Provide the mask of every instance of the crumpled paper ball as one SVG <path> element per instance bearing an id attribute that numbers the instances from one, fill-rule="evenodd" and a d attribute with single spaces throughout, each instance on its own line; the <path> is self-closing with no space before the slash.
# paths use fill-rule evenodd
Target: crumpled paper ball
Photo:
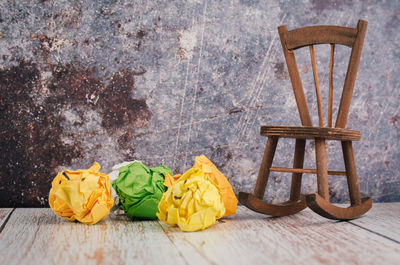
<path id="1" fill-rule="evenodd" d="M 140 162 L 134 162 L 119 168 L 119 174 L 117 179 L 112 182 L 112 185 L 116 192 L 119 198 L 118 207 L 123 210 L 128 217 L 132 219 L 136 218 L 143 219 L 155 219 L 158 209 L 158 205 L 164 192 L 166 191 L 166 187 L 164 185 L 165 173 L 172 174 L 169 168 L 162 166 L 151 168 L 149 168 Z"/>
<path id="2" fill-rule="evenodd" d="M 227 179 L 209 159 L 205 155 L 195 156 L 195 162 L 192 168 L 196 168 L 202 170 L 205 175 L 210 179 L 217 185 L 221 192 L 225 208 L 225 212 L 224 216 L 228 216 L 233 214 L 236 212 L 238 201 L 235 195 L 231 185 Z M 171 187 L 181 176 L 180 174 L 172 176 L 170 175 L 166 175 L 164 186 Z"/>
<path id="3" fill-rule="evenodd" d="M 134 162 L 140 162 L 142 161 L 135 160 L 133 161 L 125 161 L 115 165 L 112 167 L 112 171 L 108 173 L 107 174 L 111 183 L 118 178 L 119 173 L 119 169 L 124 166 L 128 165 Z M 111 197 L 114 201 L 114 204 L 111 210 L 111 212 L 115 212 L 122 211 L 119 207 L 118 205 L 119 203 L 119 199 L 117 194 L 113 186 L 111 184 Z"/>
<path id="4" fill-rule="evenodd" d="M 224 215 L 225 211 L 221 193 L 217 185 L 204 174 L 201 170 L 192 168 L 186 172 L 177 180 L 173 184 L 164 194 L 158 206 L 159 210 L 157 214 L 158 218 L 163 222 L 170 225 L 178 225 L 182 231 L 191 232 L 205 229 L 217 222 L 215 221 Z"/>
<path id="5" fill-rule="evenodd" d="M 52 187 L 49 194 L 49 203 L 52 210 L 59 216 L 68 220 L 73 221 L 77 220 L 82 223 L 89 224 L 94 224 L 106 218 L 113 205 L 113 201 L 111 198 L 111 192 L 109 178 L 106 174 L 99 172 L 100 166 L 96 161 L 93 166 L 88 169 L 79 169 L 74 171 L 68 170 L 61 172 L 59 172 L 52 182 Z"/>
<path id="6" fill-rule="evenodd" d="M 165 176 L 164 185 L 169 188 L 170 187 L 172 187 L 175 182 L 182 176 L 181 174 L 171 175 L 167 173 Z"/>
<path id="7" fill-rule="evenodd" d="M 228 216 L 233 214 L 236 212 L 238 201 L 235 195 L 231 185 L 227 179 L 209 159 L 204 155 L 196 156 L 195 161 L 193 168 L 197 168 L 203 171 L 204 174 L 209 178 L 217 185 L 221 192 L 225 208 L 225 212 L 224 216 Z"/>

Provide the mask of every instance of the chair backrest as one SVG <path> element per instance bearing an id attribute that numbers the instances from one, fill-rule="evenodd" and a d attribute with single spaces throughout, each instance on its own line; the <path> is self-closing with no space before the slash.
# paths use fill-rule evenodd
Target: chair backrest
<path id="1" fill-rule="evenodd" d="M 322 111 L 322 107 L 318 76 L 315 59 L 314 48 L 314 44 L 330 44 L 331 48 L 329 78 L 329 86 L 328 119 L 327 126 L 332 127 L 333 82 L 334 53 L 335 44 L 345 45 L 351 48 L 351 52 L 347 71 L 343 88 L 335 125 L 335 128 L 345 128 L 346 124 L 358 68 L 362 49 L 367 26 L 367 21 L 359 20 L 356 28 L 352 28 L 336 26 L 313 26 L 300 28 L 288 31 L 286 25 L 278 27 L 279 34 L 286 61 L 300 116 L 301 121 L 303 126 L 312 126 L 312 123 L 296 61 L 294 54 L 294 50 L 307 46 L 309 46 L 311 59 L 316 90 L 319 122 L 319 127 L 324 127 Z"/>

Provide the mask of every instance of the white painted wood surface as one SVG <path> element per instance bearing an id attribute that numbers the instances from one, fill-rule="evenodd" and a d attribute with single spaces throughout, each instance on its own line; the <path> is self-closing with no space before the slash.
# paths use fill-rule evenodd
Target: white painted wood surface
<path id="1" fill-rule="evenodd" d="M 199 253 L 213 264 L 378 264 L 400 264 L 400 245 L 387 239 L 346 222 L 337 222 L 323 218 L 307 209 L 302 212 L 292 216 L 277 218 L 268 217 L 252 212 L 240 206 L 236 215 L 213 227 L 200 233 L 181 233 L 178 229 L 163 225 L 165 231 L 181 252 L 183 256 L 189 259 L 193 252 Z M 193 264 L 203 264 L 200 262 L 193 262 Z"/>
<path id="2" fill-rule="evenodd" d="M 36 264 L 40 265 L 53 264 L 59 265 L 64 264 L 74 265 L 81 264 L 163 264 L 167 262 L 173 264 L 185 264 L 177 249 L 173 247 L 157 221 L 139 221 L 133 222 L 122 216 L 114 216 L 92 226 L 65 221 L 57 216 L 49 209 L 16 209 L 0 235 L 0 263 L 9 265 L 16 264 Z"/>
<path id="3" fill-rule="evenodd" d="M 4 224 L 13 210 L 13 208 L 0 208 L 0 232 L 2 231 L 3 227 Z"/>
<path id="4" fill-rule="evenodd" d="M 387 203 L 373 204 L 372 209 L 361 218 L 349 222 L 369 230 L 375 232 L 392 239 L 400 243 L 400 202 L 396 202 L 394 203 Z"/>
<path id="5" fill-rule="evenodd" d="M 120 215 L 112 215 L 104 221 L 92 226 L 66 221 L 58 217 L 48 209 L 17 209 L 13 212 L 0 235 L 0 264 L 72 264 L 76 265 L 81 264 L 400 264 L 400 244 L 385 237 L 397 237 L 390 234 L 382 236 L 376 231 L 372 232 L 378 225 L 373 220 L 377 220 L 389 226 L 389 221 L 374 216 L 378 214 L 383 216 L 391 214 L 377 208 L 393 210 L 398 206 L 391 207 L 385 204 L 375 204 L 371 214 L 356 221 L 360 221 L 367 217 L 371 220 L 367 222 L 376 224 L 368 230 L 347 222 L 337 222 L 325 219 L 307 210 L 289 217 L 273 218 L 253 212 L 240 206 L 236 215 L 224 219 L 219 223 L 204 231 L 191 233 L 183 233 L 176 227 L 171 227 L 157 221 L 132 221 Z M 397 232 L 400 227 L 399 222 L 392 225 Z M 0 217 L 4 211 L 0 209 Z"/>

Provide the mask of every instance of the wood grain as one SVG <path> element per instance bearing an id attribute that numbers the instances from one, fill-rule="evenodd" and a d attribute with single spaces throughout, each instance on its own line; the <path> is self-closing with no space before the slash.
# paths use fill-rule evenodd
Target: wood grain
<path id="1" fill-rule="evenodd" d="M 347 174 L 347 180 L 351 205 L 357 205 L 361 204 L 361 198 L 359 189 L 359 185 L 356 170 L 356 165 L 355 163 L 353 150 L 352 143 L 351 141 L 342 141 L 341 144 L 342 144 L 342 148 L 344 160 L 344 162 Z"/>
<path id="2" fill-rule="evenodd" d="M 321 138 L 316 138 L 315 143 L 316 164 L 317 176 L 317 182 L 318 194 L 323 198 L 328 201 L 329 201 L 329 189 L 328 178 L 327 159 L 326 150 L 325 139 Z"/>
<path id="3" fill-rule="evenodd" d="M 284 54 L 292 86 L 298 108 L 299 113 L 302 125 L 305 126 L 312 126 L 312 123 L 306 99 L 304 94 L 304 90 L 302 84 L 295 57 L 294 52 L 287 49 L 286 42 L 285 38 L 288 32 L 286 27 L 288 26 L 284 25 L 279 27 L 278 26 L 278 30 L 282 47 Z"/>
<path id="4" fill-rule="evenodd" d="M 334 60 L 334 56 L 335 44 L 331 44 L 330 66 L 329 67 L 329 90 L 328 109 L 328 127 L 332 127 L 332 121 L 333 95 L 333 74 Z"/>
<path id="5" fill-rule="evenodd" d="M 297 170 L 303 169 L 304 159 L 306 141 L 303 139 L 296 139 L 294 156 L 293 163 L 293 168 L 299 169 Z M 290 200 L 292 201 L 296 201 L 300 199 L 301 193 L 302 172 L 298 172 L 292 171 L 292 177 L 290 195 Z M 272 168 L 270 168 L 270 171 L 272 171 Z"/>
<path id="6" fill-rule="evenodd" d="M 261 126 L 260 131 L 261 136 L 277 136 L 286 138 L 309 139 L 313 139 L 317 137 L 326 139 L 327 140 L 336 140 L 357 141 L 361 139 L 361 135 L 360 131 L 354 130 L 336 128 L 303 126 Z"/>
<path id="7" fill-rule="evenodd" d="M 267 185 L 270 172 L 269 168 L 271 167 L 276 149 L 278 141 L 278 137 L 269 137 L 266 145 L 263 157 L 260 168 L 258 174 L 256 185 L 254 191 L 255 196 L 261 199 L 264 197 L 265 190 Z"/>
<path id="8" fill-rule="evenodd" d="M 0 208 L 0 233 L 3 230 L 7 220 L 10 214 L 12 213 L 13 209 L 14 208 Z"/>
<path id="9" fill-rule="evenodd" d="M 52 264 L 294 264 L 397 264 L 400 259 L 400 244 L 385 237 L 398 238 L 400 234 L 400 225 L 398 216 L 400 203 L 393 204 L 375 204 L 373 209 L 366 216 L 350 222 L 338 222 L 325 219 L 307 209 L 295 215 L 278 218 L 270 217 L 253 212 L 242 206 L 238 207 L 237 214 L 223 219 L 215 225 L 201 232 L 183 233 L 179 228 L 166 225 L 157 221 L 130 221 L 125 216 L 112 215 L 104 221 L 92 226 L 65 221 L 52 213 L 50 209 L 16 209 L 12 215 L 0 236 L 0 264 L 39 264 L 43 265 Z M 387 237 L 380 236 L 378 230 Z M 1 210 L 1 214 L 10 210 Z"/>
<path id="10" fill-rule="evenodd" d="M 271 166 L 270 171 L 281 172 L 288 172 L 299 173 L 316 174 L 318 170 L 314 169 L 309 169 L 291 168 L 284 168 L 276 167 L 272 167 Z M 346 176 L 346 172 L 342 171 L 328 171 L 328 175 L 341 175 Z"/>
<path id="11" fill-rule="evenodd" d="M 126 264 L 163 264 L 167 261 L 174 264 L 187 264 L 178 251 L 165 234 L 157 221 L 129 221 L 125 216 L 112 216 L 93 226 L 66 221 L 58 217 L 49 209 L 34 209 L 16 209 L 12 215 L 0 236 L 0 264 L 43 264 Z"/>
<path id="12" fill-rule="evenodd" d="M 350 223 L 354 224 L 384 236 L 392 239 L 400 243 L 400 202 L 396 202 L 392 203 L 386 203 L 374 204 L 371 209 L 364 217 L 350 221 Z"/>
<path id="13" fill-rule="evenodd" d="M 334 205 L 317 193 L 312 194 L 306 194 L 306 200 L 307 206 L 316 213 L 326 218 L 334 220 L 347 220 L 354 219 L 364 214 L 371 209 L 372 201 L 370 197 L 362 198 L 360 204 L 356 205 L 352 205 L 348 207 L 343 207 Z"/>
<path id="14" fill-rule="evenodd" d="M 315 88 L 316 92 L 317 100 L 318 111 L 319 123 L 319 127 L 324 127 L 323 122 L 323 118 L 322 107 L 320 90 L 318 74 L 316 63 L 314 48 L 313 44 L 309 46 L 310 52 L 311 60 L 313 72 Z"/>
<path id="15" fill-rule="evenodd" d="M 337 128 L 345 128 L 346 126 L 350 105 L 355 83 L 362 50 L 368 22 L 363 20 L 359 20 L 357 26 L 357 37 L 353 46 L 351 53 L 347 71 L 343 89 L 339 107 L 336 121 L 335 126 Z"/>
<path id="16" fill-rule="evenodd" d="M 261 199 L 257 197 L 253 194 L 244 192 L 239 192 L 239 202 L 246 207 L 254 211 L 268 215 L 278 217 L 291 215 L 303 210 L 306 206 L 306 202 L 304 196 L 300 196 L 300 199 L 296 201 L 290 200 L 280 203 L 268 203 Z"/>
<path id="17" fill-rule="evenodd" d="M 310 26 L 296 29 L 286 32 L 285 37 L 285 42 L 287 49 L 292 50 L 300 48 L 306 46 L 316 44 L 327 44 L 334 43 L 344 45 L 349 47 L 353 47 L 357 34 L 357 30 L 354 28 L 350 28 L 338 26 Z"/>
<path id="18" fill-rule="evenodd" d="M 397 264 L 400 259 L 400 245 L 394 242 L 345 222 L 338 222 L 325 219 L 307 209 L 295 215 L 277 218 L 269 217 L 251 211 L 244 207 L 238 207 L 237 215 L 223 219 L 223 223 L 218 224 L 200 233 L 181 233 L 178 228 L 162 225 L 169 237 L 181 251 L 188 260 L 194 251 L 200 253 L 214 264 L 377 264 Z"/>

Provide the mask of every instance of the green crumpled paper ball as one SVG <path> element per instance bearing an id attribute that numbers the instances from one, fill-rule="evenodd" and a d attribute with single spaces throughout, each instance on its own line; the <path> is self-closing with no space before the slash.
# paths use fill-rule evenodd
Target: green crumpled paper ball
<path id="1" fill-rule="evenodd" d="M 165 174 L 168 173 L 172 175 L 171 170 L 165 166 L 160 166 L 152 168 L 149 168 L 140 162 L 134 162 L 120 168 L 118 178 L 112 182 L 112 186 L 115 190 L 119 198 L 118 207 L 122 209 L 129 218 L 133 219 L 137 218 L 142 219 L 153 219 L 157 218 L 156 214 L 158 211 L 158 206 L 163 194 L 167 188 L 164 184 Z"/>

